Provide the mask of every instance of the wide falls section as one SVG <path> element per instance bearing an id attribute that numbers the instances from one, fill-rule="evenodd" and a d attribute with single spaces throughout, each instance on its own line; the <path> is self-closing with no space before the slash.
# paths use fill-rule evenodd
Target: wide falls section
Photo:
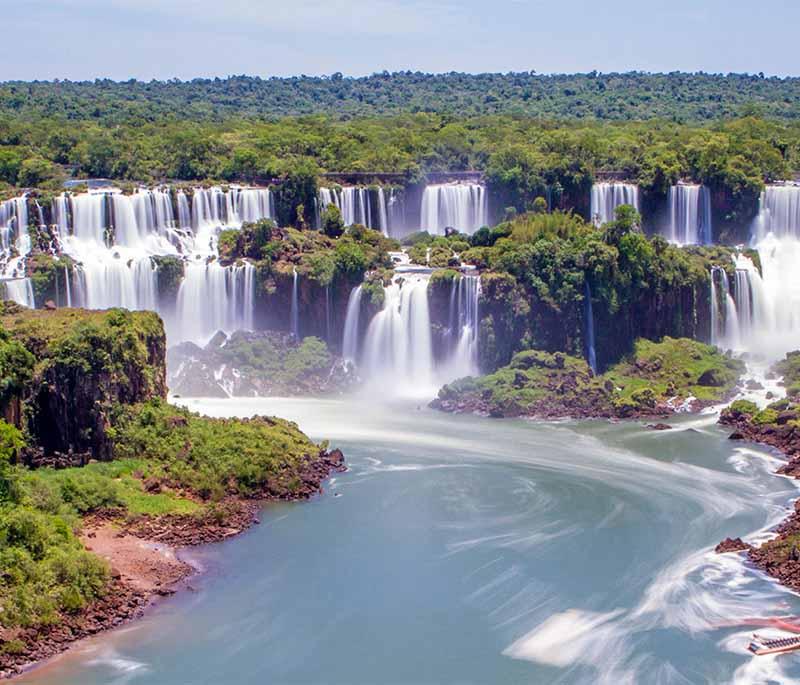
<path id="1" fill-rule="evenodd" d="M 800 677 L 800 663 L 795 657 L 754 657 L 745 651 L 753 628 L 742 624 L 747 618 L 800 614 L 800 600 L 730 555 L 715 555 L 712 547 L 724 537 L 750 531 L 749 541 L 765 535 L 797 493 L 793 482 L 772 475 L 778 462 L 766 453 L 729 441 L 713 415 L 675 419 L 673 431 L 651 431 L 636 423 L 574 422 L 539 424 L 444 415 L 410 404 L 382 405 L 359 399 L 331 399 L 189 400 L 189 407 L 215 416 L 277 414 L 297 421 L 313 438 L 328 438 L 345 451 L 350 470 L 330 481 L 323 496 L 310 502 L 267 506 L 257 527 L 237 539 L 189 552 L 207 573 L 191 582 L 194 588 L 165 601 L 139 622 L 81 645 L 77 650 L 21 678 L 20 683 L 67 685 L 225 683 L 622 683 L 791 682 Z"/>

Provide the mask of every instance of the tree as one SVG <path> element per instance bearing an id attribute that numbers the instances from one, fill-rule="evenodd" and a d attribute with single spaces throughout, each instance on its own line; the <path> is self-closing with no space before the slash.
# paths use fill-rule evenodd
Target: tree
<path id="1" fill-rule="evenodd" d="M 337 206 L 331 203 L 325 209 L 322 216 L 322 229 L 325 234 L 332 238 L 338 238 L 344 233 L 344 223 L 341 212 Z"/>
<path id="2" fill-rule="evenodd" d="M 638 211 L 632 205 L 619 205 L 615 211 L 615 220 L 605 225 L 606 241 L 610 244 L 618 245 L 623 237 L 629 233 L 640 232 L 641 217 Z"/>

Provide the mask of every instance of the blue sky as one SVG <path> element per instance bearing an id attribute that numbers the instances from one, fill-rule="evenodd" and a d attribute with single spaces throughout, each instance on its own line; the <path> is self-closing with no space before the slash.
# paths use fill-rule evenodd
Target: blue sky
<path id="1" fill-rule="evenodd" d="M 535 70 L 542 73 L 600 70 L 605 71 L 743 71 L 782 75 L 800 75 L 800 0 L 672 0 L 668 2 L 617 0 L 291 0 L 0 0 L 1 15 L 7 19 L 0 44 L 0 79 L 187 78 L 198 76 L 328 74 L 339 71 L 351 76 L 384 70 L 469 71 Z"/>

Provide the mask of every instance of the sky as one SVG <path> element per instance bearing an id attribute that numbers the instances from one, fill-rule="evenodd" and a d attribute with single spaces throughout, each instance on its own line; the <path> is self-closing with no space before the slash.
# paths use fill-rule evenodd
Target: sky
<path id="1" fill-rule="evenodd" d="M 763 72 L 768 75 L 800 75 L 800 50 L 797 39 L 800 22 L 800 0 L 530 0 L 78 0 L 0 0 L 1 15 L 6 19 L 0 42 L 0 80 L 113 78 L 118 80 L 210 77 L 237 74 L 272 76 L 334 74 L 358 76 L 386 70 L 496 72 L 535 70 L 540 73 L 643 70 L 654 71 Z"/>

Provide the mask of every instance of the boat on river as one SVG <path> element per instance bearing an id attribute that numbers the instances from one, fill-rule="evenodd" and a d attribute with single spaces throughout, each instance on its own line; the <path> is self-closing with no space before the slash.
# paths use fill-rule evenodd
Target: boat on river
<path id="1" fill-rule="evenodd" d="M 753 638 L 749 646 L 749 650 L 757 655 L 776 654 L 790 652 L 800 649 L 800 635 L 791 637 L 763 638 L 754 633 Z"/>

